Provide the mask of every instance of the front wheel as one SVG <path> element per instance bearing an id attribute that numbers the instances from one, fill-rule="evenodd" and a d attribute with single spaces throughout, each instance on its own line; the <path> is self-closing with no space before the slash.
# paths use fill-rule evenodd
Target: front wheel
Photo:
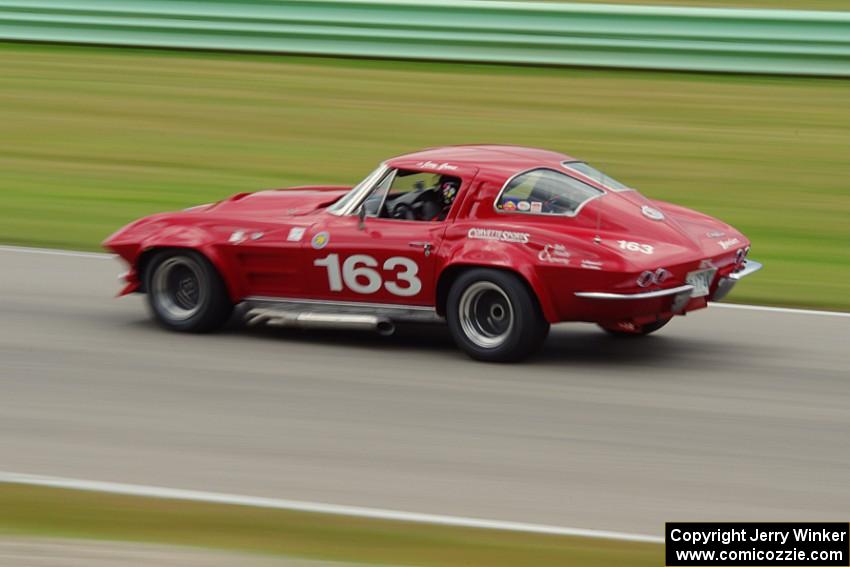
<path id="1" fill-rule="evenodd" d="M 201 254 L 188 250 L 159 252 L 151 261 L 145 273 L 145 284 L 149 306 L 155 318 L 162 326 L 175 331 L 203 333 L 215 330 L 223 326 L 231 315 L 233 308 L 222 279 L 213 265 Z"/>
<path id="2" fill-rule="evenodd" d="M 474 359 L 493 362 L 517 361 L 529 356 L 541 346 L 549 331 L 549 324 L 542 315 L 538 302 L 522 280 L 514 274 L 491 269 L 475 269 L 464 273 L 453 283 L 448 296 L 446 315 L 450 331 L 457 345 Z"/>
<path id="3" fill-rule="evenodd" d="M 672 320 L 672 317 L 661 319 L 655 322 L 642 325 L 636 325 L 629 323 L 623 325 L 619 324 L 609 325 L 598 325 L 605 331 L 614 336 L 621 337 L 634 337 L 645 336 L 659 330 Z"/>

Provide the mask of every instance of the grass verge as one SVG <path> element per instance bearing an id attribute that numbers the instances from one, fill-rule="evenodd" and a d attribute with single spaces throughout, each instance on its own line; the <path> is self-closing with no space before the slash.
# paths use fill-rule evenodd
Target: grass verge
<path id="1" fill-rule="evenodd" d="M 680 7 L 733 8 L 760 9 L 820 10 L 839 11 L 848 11 L 848 5 L 846 0 L 721 0 L 575 0 L 581 3 L 627 4 L 648 5 L 658 5 Z M 545 0 L 543 1 L 559 2 L 564 0 Z"/>
<path id="2" fill-rule="evenodd" d="M 438 526 L 414 523 L 371 520 L 340 516 L 149 498 L 7 484 L 0 484 L 0 534 L 104 539 L 194 546 L 328 560 L 379 564 L 458 567 L 476 565 L 491 567 L 523 565 L 546 566 L 580 565 L 584 566 L 607 565 L 653 566 L 661 564 L 663 547 L 658 545 Z"/>
<path id="3" fill-rule="evenodd" d="M 234 192 L 309 183 L 355 183 L 385 157 L 428 146 L 478 142 L 513 143 L 559 149 L 590 161 L 652 196 L 692 207 L 736 225 L 754 240 L 753 255 L 767 267 L 735 289 L 734 301 L 850 310 L 850 103 L 850 80 L 789 78 L 376 61 L 12 44 L 0 44 L 0 243 L 94 250 L 111 231 L 139 216 L 216 200 Z"/>

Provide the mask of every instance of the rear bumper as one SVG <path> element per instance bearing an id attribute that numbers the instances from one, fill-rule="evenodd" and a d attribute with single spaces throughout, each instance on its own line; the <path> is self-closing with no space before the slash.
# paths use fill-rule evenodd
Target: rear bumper
<path id="1" fill-rule="evenodd" d="M 681 313 L 688 309 L 700 308 L 705 306 L 704 298 L 698 298 L 695 305 L 691 305 L 691 296 L 694 286 L 688 284 L 671 288 L 641 292 L 622 293 L 614 292 L 575 292 L 575 296 L 581 301 L 590 302 L 583 318 L 594 321 L 618 321 L 625 320 L 645 322 Z"/>
<path id="2" fill-rule="evenodd" d="M 673 288 L 644 292 L 632 293 L 596 292 L 576 292 L 575 295 L 582 298 L 593 299 L 618 300 L 640 300 L 651 299 L 686 293 L 690 293 L 695 287 L 691 285 L 684 285 Z"/>
<path id="3" fill-rule="evenodd" d="M 719 280 L 715 292 L 711 297 L 711 301 L 719 301 L 726 297 L 740 280 L 760 270 L 763 266 L 761 263 L 753 260 L 746 260 L 742 268 Z"/>

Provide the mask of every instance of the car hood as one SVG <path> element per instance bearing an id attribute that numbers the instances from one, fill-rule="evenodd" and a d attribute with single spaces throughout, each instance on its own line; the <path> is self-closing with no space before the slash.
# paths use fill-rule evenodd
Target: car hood
<path id="1" fill-rule="evenodd" d="M 190 210 L 200 212 L 213 212 L 231 217 L 246 217 L 252 219 L 276 218 L 305 215 L 326 207 L 335 202 L 351 188 L 340 186 L 311 186 L 268 190 L 251 193 L 240 193 L 207 207 L 199 207 Z"/>

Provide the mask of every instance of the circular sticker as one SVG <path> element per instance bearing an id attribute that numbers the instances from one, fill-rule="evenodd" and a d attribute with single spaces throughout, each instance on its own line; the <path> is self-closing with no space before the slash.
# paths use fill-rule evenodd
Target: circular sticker
<path id="1" fill-rule="evenodd" d="M 653 220 L 662 220 L 665 218 L 663 213 L 659 210 L 650 206 L 644 205 L 641 210 L 644 215 L 649 218 Z"/>
<path id="2" fill-rule="evenodd" d="M 314 249 L 321 249 L 325 247 L 328 243 L 330 238 L 328 232 L 323 231 L 316 234 L 312 237 L 311 244 Z"/>
<path id="3" fill-rule="evenodd" d="M 527 201 L 519 201 L 517 204 L 517 209 L 520 211 L 528 211 L 530 208 L 530 203 Z"/>

